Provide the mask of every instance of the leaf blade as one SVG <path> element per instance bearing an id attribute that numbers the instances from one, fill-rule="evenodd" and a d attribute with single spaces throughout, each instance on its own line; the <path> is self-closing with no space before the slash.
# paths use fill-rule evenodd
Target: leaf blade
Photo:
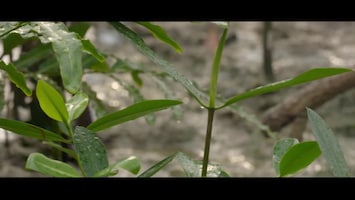
<path id="1" fill-rule="evenodd" d="M 11 63 L 10 62 L 7 66 L 3 61 L 0 61 L 0 69 L 2 69 L 7 72 L 8 75 L 10 79 L 16 86 L 17 87 L 23 91 L 25 95 L 30 96 L 32 95 L 32 90 L 27 86 L 26 81 L 26 80 L 23 73 L 17 70 L 13 64 Z"/>
<path id="2" fill-rule="evenodd" d="M 332 131 L 327 125 L 323 119 L 315 112 L 311 108 L 307 108 L 307 113 L 308 119 L 311 126 L 312 131 L 315 137 L 319 144 L 321 150 L 334 176 L 341 177 L 348 177 L 351 175 L 343 153 L 339 144 L 335 136 Z"/>
<path id="3" fill-rule="evenodd" d="M 67 101 L 66 106 L 69 116 L 69 121 L 72 121 L 78 118 L 85 110 L 89 102 L 89 98 L 85 93 L 81 92 L 76 94 L 73 97 Z"/>
<path id="4" fill-rule="evenodd" d="M 90 124 L 87 128 L 95 132 L 103 130 L 119 124 L 128 121 L 133 120 L 140 117 L 150 113 L 162 110 L 182 103 L 181 101 L 173 100 L 148 100 L 140 102 L 139 102 L 132 105 L 126 108 L 109 114 L 103 117 L 98 119 Z"/>

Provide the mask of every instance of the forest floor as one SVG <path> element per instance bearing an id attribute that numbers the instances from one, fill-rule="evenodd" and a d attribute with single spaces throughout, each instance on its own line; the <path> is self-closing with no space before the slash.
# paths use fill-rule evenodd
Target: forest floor
<path id="1" fill-rule="evenodd" d="M 169 109 L 156 113 L 156 121 L 154 125 L 148 125 L 143 117 L 114 127 L 99 135 L 106 145 L 110 163 L 132 155 L 136 156 L 141 162 L 143 171 L 159 161 L 175 152 L 180 151 L 195 159 L 202 159 L 207 120 L 207 112 L 177 83 L 170 81 L 175 97 L 182 100 L 183 117 L 178 121 L 173 118 Z M 319 67 L 350 67 L 355 65 L 355 22 L 273 22 L 273 65 L 276 81 L 293 77 L 309 69 Z M 210 158 L 210 162 L 218 164 L 232 177 L 277 177 L 272 164 L 272 152 L 275 141 L 262 135 L 259 128 L 252 122 L 227 109 L 217 111 L 214 122 Z M 128 26 L 142 34 L 145 42 L 170 63 L 182 74 L 194 81 L 203 89 L 208 89 L 214 49 L 221 30 L 208 23 L 182 22 L 157 22 L 183 47 L 183 53 L 179 54 L 166 45 L 156 40 L 145 30 L 137 25 L 127 23 Z M 231 22 L 228 36 L 236 35 L 236 40 L 228 43 L 223 52 L 217 93 L 226 98 L 267 83 L 262 70 L 262 48 L 261 38 L 262 22 Z M 355 90 L 351 89 L 335 97 L 315 110 L 325 119 L 335 134 L 345 154 L 345 158 L 355 175 L 355 151 L 353 147 L 355 142 L 355 106 Z M 128 42 L 123 39 L 110 27 L 103 23 L 95 22 L 97 29 L 91 31 L 89 36 L 99 48 L 120 58 L 148 67 L 154 65 L 141 54 Z M 25 161 L 29 153 L 38 151 L 38 147 L 23 142 L 13 135 L 9 149 L 3 145 L 3 134 L 1 134 L 2 141 L 0 147 L 0 176 L 13 177 L 42 176 L 37 173 L 24 170 Z M 132 100 L 117 82 L 99 75 L 88 75 L 83 78 L 98 92 L 98 96 L 113 107 L 121 108 L 130 104 Z M 256 97 L 240 102 L 239 106 L 252 117 L 259 120 L 266 109 L 276 104 L 288 95 L 307 84 Z M 332 176 L 322 156 L 303 171 L 294 175 L 296 177 Z M 140 91 L 148 99 L 165 97 L 149 78 L 142 74 L 143 86 Z M 168 177 L 183 176 L 183 170 L 175 160 L 158 173 L 155 177 Z M 303 135 L 305 140 L 315 140 L 308 125 Z M 276 134 L 287 138 L 287 127 Z M 135 176 L 123 171 L 117 177 Z"/>

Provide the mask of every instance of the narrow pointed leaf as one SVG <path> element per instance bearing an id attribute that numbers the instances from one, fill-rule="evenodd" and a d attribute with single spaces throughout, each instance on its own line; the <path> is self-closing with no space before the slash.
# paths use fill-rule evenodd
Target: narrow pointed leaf
<path id="1" fill-rule="evenodd" d="M 108 167 L 109 166 L 107 158 L 106 151 L 105 147 L 101 140 L 97 137 L 95 133 L 83 127 L 77 126 L 75 129 L 73 138 L 74 150 L 78 156 L 79 164 L 83 170 L 84 176 L 91 177 L 100 171 Z"/>
<path id="2" fill-rule="evenodd" d="M 159 66 L 161 70 L 162 70 L 181 84 L 185 89 L 191 93 L 191 94 L 202 106 L 207 107 L 203 102 L 205 102 L 208 100 L 208 96 L 199 90 L 193 83 L 193 82 L 180 73 L 165 60 L 161 58 L 151 49 L 146 45 L 142 38 L 133 31 L 121 23 L 117 22 L 109 22 L 114 28 L 134 45 L 143 55 L 147 56 L 151 61 Z"/>
<path id="3" fill-rule="evenodd" d="M 36 94 L 41 108 L 47 115 L 53 119 L 58 121 L 67 122 L 68 118 L 68 112 L 67 112 L 63 97 L 61 96 L 59 92 L 50 85 L 44 81 L 42 80 L 38 80 L 36 90 Z"/>
<path id="4" fill-rule="evenodd" d="M 58 134 L 39 127 L 31 124 L 19 121 L 0 118 L 0 128 L 10 131 L 16 134 L 37 139 L 49 141 L 56 141 L 68 143 L 70 142 L 61 136 Z"/>
<path id="5" fill-rule="evenodd" d="M 40 61 L 46 59 L 51 56 L 52 52 L 51 47 L 51 45 L 47 44 L 43 44 L 36 47 L 35 47 L 22 55 L 21 56 L 19 59 L 14 62 L 15 67 L 22 70 L 23 69 L 27 68 Z"/>
<path id="6" fill-rule="evenodd" d="M 85 40 L 83 39 L 81 40 L 83 51 L 91 55 L 95 58 L 100 62 L 104 62 L 105 60 L 105 58 L 100 54 L 96 48 L 91 42 L 90 40 Z"/>
<path id="7" fill-rule="evenodd" d="M 168 164 L 174 159 L 177 154 L 178 153 L 175 153 L 165 158 L 154 165 L 139 175 L 138 178 L 144 178 L 151 177 L 161 170 L 164 167 Z"/>
<path id="8" fill-rule="evenodd" d="M 171 46 L 173 49 L 179 53 L 182 53 L 182 49 L 179 44 L 169 37 L 165 30 L 160 26 L 149 22 L 136 22 L 140 25 L 146 28 L 153 34 L 155 38 Z"/>
<path id="9" fill-rule="evenodd" d="M 279 168 L 280 162 L 285 153 L 293 146 L 298 143 L 298 140 L 294 138 L 285 138 L 278 141 L 277 142 L 274 146 L 273 151 L 273 165 L 277 175 L 281 174 Z"/>
<path id="10" fill-rule="evenodd" d="M 88 104 L 89 100 L 88 96 L 84 93 L 80 92 L 75 95 L 66 103 L 66 107 L 69 114 L 69 121 L 72 121 L 78 118 L 85 110 Z"/>
<path id="11" fill-rule="evenodd" d="M 48 141 L 44 141 L 43 144 L 46 144 L 58 150 L 68 154 L 69 155 L 76 160 L 78 160 L 78 159 L 74 151 L 70 149 L 64 147 L 56 143 L 55 143 Z"/>
<path id="12" fill-rule="evenodd" d="M 74 22 L 76 23 L 72 24 L 68 27 L 69 31 L 78 33 L 81 38 L 83 38 L 89 29 L 91 25 L 89 24 L 91 23 L 85 22 Z"/>
<path id="13" fill-rule="evenodd" d="M 209 102 L 210 100 L 209 107 L 211 108 L 215 108 L 215 102 L 217 90 L 218 76 L 220 69 L 220 64 L 223 50 L 226 38 L 227 32 L 228 32 L 228 28 L 225 28 L 221 37 L 216 51 L 214 56 L 212 68 L 210 78 L 210 96 Z"/>
<path id="14" fill-rule="evenodd" d="M 39 37 L 42 43 L 46 43 L 51 42 L 54 51 L 59 64 L 60 71 L 64 86 L 66 90 L 72 93 L 76 93 L 80 89 L 82 78 L 82 43 L 77 37 L 76 33 L 68 31 L 66 26 L 62 23 L 46 22 L 39 22 L 35 24 L 39 27 L 38 34 L 42 35 Z"/>
<path id="15" fill-rule="evenodd" d="M 22 72 L 18 71 L 12 63 L 10 63 L 7 65 L 2 61 L 0 61 L 0 69 L 2 69 L 7 72 L 8 76 L 12 82 L 28 96 L 31 96 L 32 94 L 32 90 L 27 86 L 25 78 Z"/>
<path id="16" fill-rule="evenodd" d="M 353 71 L 352 69 L 344 68 L 315 68 L 307 71 L 293 78 L 273 83 L 263 86 L 258 87 L 241 94 L 235 96 L 228 99 L 224 105 L 218 108 L 219 109 L 239 101 L 252 97 L 271 92 L 285 88 L 308 82 L 319 79 L 347 72 L 349 72 Z"/>
<path id="17" fill-rule="evenodd" d="M 147 114 L 165 109 L 182 103 L 181 101 L 173 100 L 147 100 L 132 105 L 126 108 L 109 114 L 99 119 L 98 119 L 89 125 L 88 128 L 89 129 L 95 132 L 100 131 L 125 122 L 128 121 L 141 117 Z"/>
<path id="18" fill-rule="evenodd" d="M 305 142 L 299 143 L 293 146 L 285 153 L 280 162 L 279 168 L 280 174 L 281 177 L 293 174 L 306 167 L 319 157 L 321 155 L 321 151 L 317 142 L 313 141 L 309 141 Z"/>
<path id="19" fill-rule="evenodd" d="M 29 157 L 27 159 L 25 167 L 27 170 L 31 170 L 39 172 L 45 175 L 51 176 L 54 177 L 81 177 L 81 176 L 77 170 L 73 167 L 63 162 L 56 160 L 51 159 L 40 153 L 31 153 Z"/>
<path id="20" fill-rule="evenodd" d="M 347 164 L 340 146 L 335 136 L 332 131 L 327 125 L 323 119 L 315 112 L 311 109 L 307 107 L 307 114 L 310 125 L 313 133 L 328 164 L 328 165 L 332 172 L 334 176 L 339 177 L 347 177 L 351 176 L 351 174 Z"/>

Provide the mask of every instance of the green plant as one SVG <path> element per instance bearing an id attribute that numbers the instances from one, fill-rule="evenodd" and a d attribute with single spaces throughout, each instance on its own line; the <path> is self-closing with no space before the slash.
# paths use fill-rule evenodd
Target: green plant
<path id="1" fill-rule="evenodd" d="M 228 22 L 216 22 L 221 26 L 223 31 L 213 61 L 210 79 L 210 87 L 208 92 L 201 91 L 196 84 L 177 71 L 169 62 L 159 56 L 145 44 L 144 40 L 135 32 L 122 23 L 116 22 L 108 22 L 114 29 L 129 41 L 144 55 L 157 65 L 158 70 L 142 67 L 98 51 L 89 40 L 84 39 L 84 35 L 90 26 L 86 23 L 80 23 L 72 25 L 50 22 L 22 22 L 18 23 L 5 23 L 0 26 L 0 36 L 4 44 L 4 55 L 10 55 L 10 63 L 0 62 L 0 68 L 6 72 L 11 82 L 27 96 L 33 96 L 32 92 L 34 89 L 40 106 L 39 110 L 44 112 L 39 124 L 22 122 L 15 117 L 15 120 L 5 119 L 0 119 L 0 127 L 23 136 L 35 138 L 40 140 L 61 152 L 70 156 L 75 160 L 82 173 L 78 173 L 75 168 L 62 161 L 49 158 L 39 153 L 30 154 L 25 167 L 52 176 L 109 176 L 117 173 L 117 168 L 124 168 L 135 174 L 139 171 L 138 159 L 130 157 L 113 164 L 108 165 L 105 147 L 95 134 L 108 128 L 139 117 L 145 116 L 148 123 L 154 123 L 153 112 L 171 107 L 175 116 L 181 116 L 181 111 L 177 105 L 183 102 L 174 100 L 174 94 L 164 85 L 165 77 L 171 77 L 185 88 L 188 92 L 208 113 L 203 159 L 193 159 L 180 151 L 173 154 L 163 159 L 137 177 L 148 177 L 152 176 L 177 157 L 187 176 L 196 177 L 216 176 L 223 177 L 228 175 L 220 166 L 209 162 L 210 145 L 212 136 L 214 114 L 218 109 L 229 108 L 276 139 L 276 136 L 257 120 L 243 111 L 236 103 L 246 99 L 300 84 L 338 74 L 353 71 L 346 68 L 318 68 L 312 69 L 292 78 L 258 87 L 226 99 L 219 97 L 217 90 L 218 78 L 223 51 L 229 26 Z M 84 73 L 101 73 L 108 76 L 117 81 L 129 92 L 135 103 L 124 109 L 109 113 L 87 84 L 81 82 Z M 143 74 L 155 80 L 165 94 L 166 99 L 156 100 L 146 100 L 138 89 L 143 83 L 139 76 Z M 183 51 L 178 43 L 171 39 L 162 27 L 146 22 L 136 22 L 151 31 L 156 38 L 171 46 L 178 52 Z M 77 125 L 75 121 L 84 114 L 88 104 L 92 105 L 98 118 L 84 126 Z M 319 155 L 319 149 L 316 143 L 311 142 L 301 145 L 295 145 L 296 151 L 312 150 L 314 156 L 305 160 L 299 166 L 304 167 L 315 157 Z M 29 48 L 16 61 L 11 59 L 11 51 L 18 45 Z M 122 81 L 117 75 L 121 73 L 130 73 L 134 84 Z M 32 121 L 39 116 L 37 110 L 33 109 Z M 37 87 L 32 89 L 28 86 L 27 81 L 32 81 Z M 105 61 L 110 57 L 116 61 L 111 65 Z M 291 168 L 291 173 L 298 170 Z M 283 152 L 289 148 L 283 147 Z M 43 124 L 48 121 L 53 123 Z M 279 158 L 284 154 L 279 153 Z"/>

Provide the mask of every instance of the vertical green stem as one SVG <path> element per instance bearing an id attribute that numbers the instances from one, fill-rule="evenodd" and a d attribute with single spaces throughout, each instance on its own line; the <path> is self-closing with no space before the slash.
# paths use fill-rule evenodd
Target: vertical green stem
<path id="1" fill-rule="evenodd" d="M 209 159 L 210 146 L 211 142 L 212 134 L 213 121 L 215 109 L 213 108 L 209 108 L 208 111 L 208 121 L 206 133 L 205 143 L 204 156 L 203 161 L 202 172 L 201 176 L 204 177 L 208 176 L 207 175 L 207 170 Z"/>

